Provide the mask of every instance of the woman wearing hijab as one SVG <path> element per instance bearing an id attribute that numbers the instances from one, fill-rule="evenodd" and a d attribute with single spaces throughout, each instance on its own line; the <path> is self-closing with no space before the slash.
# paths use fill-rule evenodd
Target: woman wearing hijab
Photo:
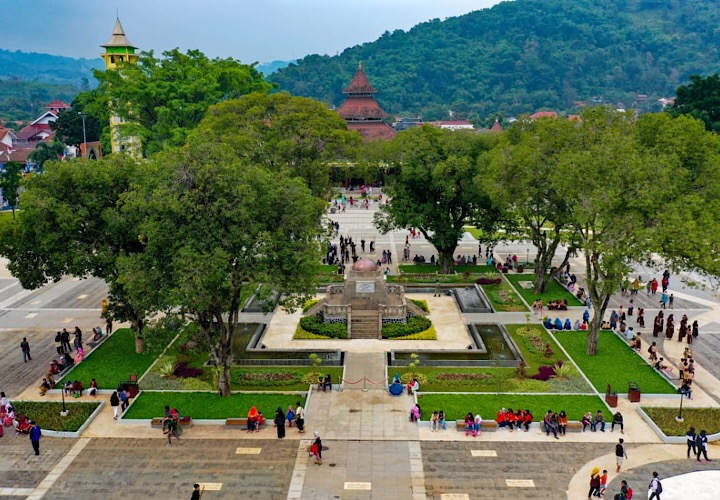
<path id="1" fill-rule="evenodd" d="M 599 493 L 601 483 L 600 468 L 596 467 L 592 469 L 591 475 L 590 486 L 588 498 L 595 496 Z"/>
<path id="2" fill-rule="evenodd" d="M 257 409 L 254 405 L 248 413 L 247 418 L 248 419 L 247 424 L 247 432 L 253 432 L 257 429 L 259 432 L 258 419 L 258 413 Z"/>
<path id="3" fill-rule="evenodd" d="M 276 416 L 275 414 L 274 422 L 276 426 L 278 438 L 285 438 L 285 422 L 286 418 L 282 408 L 278 407 L 276 411 Z"/>
<path id="4" fill-rule="evenodd" d="M 319 431 L 314 431 L 313 435 L 315 439 L 311 447 L 311 453 L 314 455 L 316 464 L 321 465 L 322 463 L 322 443 Z"/>

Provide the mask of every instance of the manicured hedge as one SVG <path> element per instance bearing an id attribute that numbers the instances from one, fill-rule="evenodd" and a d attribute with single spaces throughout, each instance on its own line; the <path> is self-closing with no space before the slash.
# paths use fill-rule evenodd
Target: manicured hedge
<path id="1" fill-rule="evenodd" d="M 324 323 L 322 319 L 318 316 L 307 316 L 301 318 L 300 323 L 301 328 L 307 332 L 317 335 L 339 339 L 347 339 L 347 324 L 343 323 Z"/>
<path id="2" fill-rule="evenodd" d="M 387 339 L 407 336 L 422 332 L 429 329 L 432 325 L 431 321 L 426 318 L 418 316 L 411 316 L 408 320 L 406 324 L 398 323 L 384 324 L 382 327 L 382 337 Z"/>

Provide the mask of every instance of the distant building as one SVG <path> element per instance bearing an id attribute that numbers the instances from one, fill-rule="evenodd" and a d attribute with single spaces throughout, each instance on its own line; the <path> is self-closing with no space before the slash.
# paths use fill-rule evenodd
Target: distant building
<path id="1" fill-rule="evenodd" d="M 491 128 L 490 129 L 491 132 L 502 132 L 505 130 L 504 129 L 497 118 L 496 118 L 495 122 Z"/>
<path id="2" fill-rule="evenodd" d="M 537 120 L 537 119 L 546 117 L 553 118 L 557 118 L 558 116 L 557 112 L 551 111 L 541 111 L 533 114 L 529 117 L 533 120 Z"/>
<path id="3" fill-rule="evenodd" d="M 447 120 L 445 121 L 440 121 L 426 122 L 427 124 L 441 129 L 454 130 L 474 130 L 474 125 L 470 122 L 466 120 Z"/>
<path id="4" fill-rule="evenodd" d="M 391 126 L 398 132 L 406 130 L 410 128 L 419 127 L 423 125 L 423 120 L 419 117 L 403 117 L 397 119 Z"/>
<path id="5" fill-rule="evenodd" d="M 338 111 L 339 115 L 347 121 L 348 129 L 357 131 L 362 135 L 366 142 L 391 139 L 396 135 L 396 131 L 382 120 L 388 116 L 373 97 L 378 91 L 371 86 L 360 61 L 357 70 L 351 82 L 343 91 L 347 98 Z"/>

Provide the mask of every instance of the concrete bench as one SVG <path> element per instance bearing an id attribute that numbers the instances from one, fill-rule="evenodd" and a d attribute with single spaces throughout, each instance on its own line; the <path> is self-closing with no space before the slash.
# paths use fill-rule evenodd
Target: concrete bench
<path id="1" fill-rule="evenodd" d="M 186 428 L 192 428 L 192 417 L 181 417 L 178 422 L 181 427 Z M 163 417 L 158 417 L 151 420 L 151 428 L 163 428 Z"/>
<path id="2" fill-rule="evenodd" d="M 498 425 L 496 421 L 486 420 L 481 421 L 481 431 L 490 432 L 496 432 L 498 429 Z M 464 420 L 456 420 L 456 430 L 463 432 L 465 431 L 465 424 Z"/>
<path id="3" fill-rule="evenodd" d="M 242 430 L 247 430 L 248 419 L 244 417 L 245 418 L 230 418 L 226 419 L 225 426 L 227 428 L 238 428 Z M 259 426 L 260 430 L 266 426 L 266 421 L 262 421 L 264 422 Z"/>

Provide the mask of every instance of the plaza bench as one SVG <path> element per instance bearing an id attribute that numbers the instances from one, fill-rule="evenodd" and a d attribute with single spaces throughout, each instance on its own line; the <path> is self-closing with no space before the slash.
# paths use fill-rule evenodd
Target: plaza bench
<path id="1" fill-rule="evenodd" d="M 230 418 L 226 419 L 225 426 L 227 428 L 238 428 L 242 430 L 247 430 L 248 419 L 245 417 L 241 418 Z M 263 421 L 259 428 L 261 429 L 266 426 L 266 421 Z"/>
<path id="2" fill-rule="evenodd" d="M 498 429 L 498 425 L 496 421 L 487 420 L 486 422 L 485 420 L 481 422 L 481 431 L 490 432 L 496 432 Z M 465 431 L 465 424 L 464 420 L 456 420 L 456 430 L 463 432 Z"/>
<path id="3" fill-rule="evenodd" d="M 192 417 L 181 417 L 178 422 L 181 427 L 186 428 L 192 428 Z M 151 428 L 163 428 L 163 417 L 159 417 L 151 419 Z"/>

